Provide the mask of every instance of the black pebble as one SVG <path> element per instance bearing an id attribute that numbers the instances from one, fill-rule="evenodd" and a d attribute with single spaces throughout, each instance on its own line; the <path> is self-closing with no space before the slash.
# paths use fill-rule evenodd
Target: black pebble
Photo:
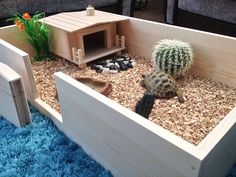
<path id="1" fill-rule="evenodd" d="M 91 69 L 96 70 L 97 68 L 96 64 L 92 64 L 94 65 L 91 65 Z"/>
<path id="2" fill-rule="evenodd" d="M 133 65 L 130 63 L 129 62 L 126 66 L 129 68 L 133 68 Z"/>
<path id="3" fill-rule="evenodd" d="M 99 73 L 103 72 L 102 71 L 101 69 L 97 68 L 96 67 L 96 72 Z"/>
<path id="4" fill-rule="evenodd" d="M 111 70 L 117 70 L 115 65 L 111 66 L 108 68 Z"/>
<path id="5" fill-rule="evenodd" d="M 107 64 L 106 61 L 99 61 L 95 63 L 98 65 L 103 65 L 103 66 Z"/>
<path id="6" fill-rule="evenodd" d="M 128 67 L 123 63 L 119 63 L 120 69 L 122 71 L 124 71 L 128 69 Z"/>

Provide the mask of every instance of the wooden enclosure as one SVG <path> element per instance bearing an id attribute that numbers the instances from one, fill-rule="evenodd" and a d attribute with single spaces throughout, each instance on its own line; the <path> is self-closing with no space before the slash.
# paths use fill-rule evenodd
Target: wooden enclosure
<path id="1" fill-rule="evenodd" d="M 207 136 L 197 147 L 182 139 L 165 129 L 147 120 L 100 94 L 77 82 L 71 78 L 61 73 L 56 73 L 55 75 L 60 103 L 62 108 L 62 116 L 53 110 L 43 102 L 39 98 L 35 99 L 35 105 L 42 111 L 53 119 L 56 124 L 65 134 L 83 147 L 90 155 L 107 168 L 110 169 L 113 175 L 118 177 L 131 176 L 135 177 L 139 176 L 178 177 L 220 177 L 225 176 L 236 161 L 236 141 L 234 141 L 236 134 L 236 107 L 231 111 Z M 194 49 L 195 57 L 192 73 L 221 82 L 236 88 L 236 53 L 235 49 L 236 43 L 236 39 L 234 38 L 188 29 L 132 18 L 128 18 L 128 20 L 117 22 L 117 33 L 122 36 L 125 36 L 127 52 L 143 56 L 150 60 L 153 47 L 156 42 L 162 39 L 179 39 L 190 43 Z M 4 39 L 8 40 L 7 36 L 14 35 L 14 27 L 9 27 L 10 30 L 5 32 L 0 29 L 0 34 L 4 34 Z M 13 46 L 15 42 L 22 50 L 30 47 L 11 39 Z M 31 72 L 28 67 L 23 67 L 27 74 Z M 35 85 L 31 81 L 32 89 Z"/>
<path id="2" fill-rule="evenodd" d="M 31 118 L 28 105 L 27 103 L 27 99 L 25 93 L 24 87 L 21 76 L 14 71 L 6 65 L 0 62 L 0 110 L 0 114 L 10 122 L 16 126 L 19 127 L 25 126 L 24 125 L 31 122 Z"/>
<path id="3" fill-rule="evenodd" d="M 117 34 L 116 27 L 117 22 L 129 19 L 127 17 L 108 13 L 99 11 L 95 11 L 93 15 L 86 15 L 86 11 L 82 11 L 80 12 L 74 12 L 62 13 L 51 16 L 40 20 L 41 22 L 45 22 L 50 27 L 52 39 L 51 43 L 52 43 L 51 51 L 56 54 L 82 67 L 89 62 L 97 59 L 120 51 L 125 49 L 125 37 Z"/>

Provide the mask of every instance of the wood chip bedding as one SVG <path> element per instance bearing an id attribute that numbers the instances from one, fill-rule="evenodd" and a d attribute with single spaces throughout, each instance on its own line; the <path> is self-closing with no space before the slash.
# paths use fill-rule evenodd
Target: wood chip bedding
<path id="1" fill-rule="evenodd" d="M 195 145 L 201 142 L 206 135 L 224 118 L 226 114 L 236 106 L 236 88 L 230 88 L 223 84 L 215 82 L 211 80 L 191 75 L 186 75 L 186 76 L 178 80 L 178 86 L 186 100 L 185 103 L 179 103 L 176 97 L 168 100 L 162 99 L 156 99 L 154 106 L 150 115 L 149 120 L 167 129 L 186 140 Z M 79 70 L 78 66 L 60 58 L 54 61 L 31 62 L 38 91 L 41 98 L 44 101 L 56 110 L 60 112 L 60 108 L 58 102 L 55 89 L 55 83 L 53 79 L 53 73 L 60 71 L 73 77 L 91 77 L 98 80 L 109 82 L 112 84 L 112 91 L 108 97 L 122 105 L 134 111 L 137 101 L 142 97 L 145 90 L 140 84 L 142 74 L 146 74 L 152 71 L 151 63 L 147 60 L 137 56 L 133 56 L 137 63 L 135 67 L 126 71 L 123 71 L 117 74 L 100 74 L 88 67 L 83 70 Z"/>

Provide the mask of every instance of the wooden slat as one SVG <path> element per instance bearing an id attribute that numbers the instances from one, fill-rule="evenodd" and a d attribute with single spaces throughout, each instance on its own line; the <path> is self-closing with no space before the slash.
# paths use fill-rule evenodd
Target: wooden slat
<path id="1" fill-rule="evenodd" d="M 71 59 L 72 57 L 71 50 L 70 46 L 68 42 L 71 41 L 71 36 L 66 32 L 65 31 L 58 28 L 51 28 L 52 33 L 51 37 L 51 41 L 52 47 L 51 45 L 50 51 L 62 57 L 67 59 Z M 75 40 L 77 39 L 74 39 L 72 45 L 73 44 L 75 44 Z"/>
<path id="2" fill-rule="evenodd" d="M 59 29 L 69 32 L 73 32 L 75 27 L 76 26 L 67 25 L 66 23 L 62 22 L 59 21 L 54 19 L 52 15 L 50 18 L 48 17 L 45 18 L 40 20 L 41 22 L 45 22 L 47 25 L 58 28 Z"/>
<path id="3" fill-rule="evenodd" d="M 115 22 L 126 20 L 129 18 L 127 17 L 126 17 L 109 13 L 99 11 L 95 10 L 95 16 L 86 16 L 86 11 L 74 12 L 62 13 L 54 15 L 44 18 L 39 21 L 44 22 L 51 26 L 64 30 L 68 32 L 74 32 L 83 29 L 100 24 Z"/>
<path id="4" fill-rule="evenodd" d="M 35 98 L 39 97 L 38 96 L 38 95 L 34 79 L 31 66 L 30 60 L 28 54 L 21 50 L 8 43 L 3 40 L 0 39 L 0 62 L 7 64 L 9 66 L 21 76 L 23 80 L 26 92 L 27 97 L 30 102 L 33 102 Z"/>
<path id="5" fill-rule="evenodd" d="M 195 151 L 196 147 L 157 125 L 149 121 L 102 95 L 62 73 L 56 73 L 55 77 L 59 99 L 61 107 L 61 111 L 63 122 L 63 132 L 87 150 L 87 152 L 106 167 L 111 170 L 115 177 L 131 176 L 140 177 L 148 177 L 152 176 L 165 177 L 197 177 L 201 161 L 193 155 Z"/>
<path id="6" fill-rule="evenodd" d="M 96 59 L 103 58 L 101 57 L 107 56 L 114 53 L 121 51 L 125 49 L 125 46 L 124 48 L 118 47 L 115 47 L 111 48 L 102 48 L 94 49 L 93 52 L 87 53 L 86 54 L 83 60 L 84 62 L 82 63 L 87 63 Z"/>
<path id="7" fill-rule="evenodd" d="M 79 21 L 73 20 L 69 18 L 66 17 L 68 16 L 64 16 L 60 14 L 53 16 L 49 19 L 52 19 L 58 22 L 59 23 L 61 24 L 59 25 L 66 27 L 64 28 L 68 27 L 72 28 L 70 29 L 76 30 L 78 29 L 87 27 L 87 24 L 82 23 Z"/>
<path id="8" fill-rule="evenodd" d="M 198 146 L 199 150 L 199 154 L 203 157 L 205 157 L 203 162 L 202 163 L 200 172 L 200 176 L 210 176 L 219 177 L 226 176 L 226 175 L 232 167 L 236 160 L 236 150 L 235 152 L 236 146 L 235 138 L 236 134 L 236 106 L 208 135 Z"/>
<path id="9" fill-rule="evenodd" d="M 19 127 L 23 126 L 27 123 L 31 123 L 31 119 L 28 105 L 22 80 L 21 76 L 14 71 L 6 65 L 0 62 L 0 110 L 0 114 L 10 122 L 16 126 Z"/>
<path id="10" fill-rule="evenodd" d="M 29 45 L 29 43 L 27 39 L 27 35 L 14 25 L 10 25 L 12 26 L 2 27 L 0 29 L 0 39 L 4 40 L 9 43 L 22 50 L 26 52 L 31 56 L 34 56 L 35 52 L 33 48 Z"/>
<path id="11" fill-rule="evenodd" d="M 72 21 L 78 21 L 78 17 L 76 17 L 69 14 L 71 13 L 61 13 L 56 15 L 59 16 L 63 17 L 67 19 L 70 19 Z M 81 18 L 79 19 L 79 23 L 81 23 L 85 25 L 91 25 L 91 22 L 86 19 L 87 20 L 85 20 Z"/>

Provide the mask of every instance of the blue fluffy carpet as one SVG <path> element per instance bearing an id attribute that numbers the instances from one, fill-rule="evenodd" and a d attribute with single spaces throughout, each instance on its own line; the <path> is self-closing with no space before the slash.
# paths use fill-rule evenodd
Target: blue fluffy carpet
<path id="1" fill-rule="evenodd" d="M 38 111 L 30 107 L 33 123 L 28 125 L 23 128 L 17 128 L 1 117 L 0 118 L 0 177 L 40 177 L 42 176 L 47 177 L 112 177 L 111 173 L 103 168 L 103 167 L 85 153 L 78 145 L 71 141 L 61 132 L 60 132 L 48 118 L 40 114 Z"/>

